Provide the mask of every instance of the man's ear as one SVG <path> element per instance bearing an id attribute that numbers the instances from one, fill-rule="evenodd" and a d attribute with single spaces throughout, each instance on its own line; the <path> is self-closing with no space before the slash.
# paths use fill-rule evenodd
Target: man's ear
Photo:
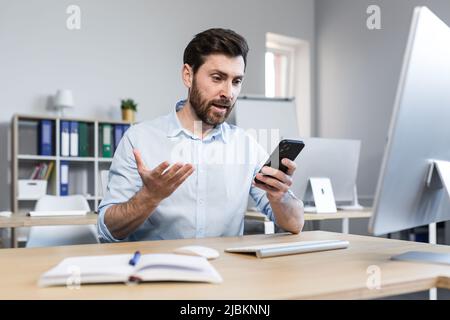
<path id="1" fill-rule="evenodd" d="M 192 86 L 193 80 L 193 70 L 191 66 L 187 64 L 184 64 L 182 70 L 182 78 L 185 85 L 189 90 Z"/>

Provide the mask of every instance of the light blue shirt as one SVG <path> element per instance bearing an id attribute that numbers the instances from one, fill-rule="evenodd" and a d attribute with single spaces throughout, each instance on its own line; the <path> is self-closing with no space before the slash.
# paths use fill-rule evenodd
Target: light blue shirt
<path id="1" fill-rule="evenodd" d="M 247 207 L 249 194 L 253 199 L 258 209 L 265 214 L 273 221 L 274 217 L 265 191 L 252 186 L 252 180 L 269 156 L 253 137 L 240 128 L 224 123 L 213 129 L 203 140 L 183 128 L 176 113 L 185 105 L 179 102 L 175 109 L 167 115 L 135 125 L 126 131 L 115 152 L 109 174 L 109 180 L 106 194 L 99 207 L 98 230 L 100 242 L 154 240 L 232 236 L 243 235 L 244 217 Z M 152 170 L 161 163 L 167 161 L 172 164 L 176 162 L 191 163 L 196 167 L 194 173 L 167 198 L 163 200 L 138 229 L 124 239 L 115 239 L 105 225 L 104 216 L 107 208 L 113 205 L 126 202 L 140 190 L 143 184 L 138 172 L 133 152 L 134 147 L 139 150 L 147 167 Z"/>

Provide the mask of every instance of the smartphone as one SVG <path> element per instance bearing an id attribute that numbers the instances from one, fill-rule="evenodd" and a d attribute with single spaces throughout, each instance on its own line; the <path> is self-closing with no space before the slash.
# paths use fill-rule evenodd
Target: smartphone
<path id="1" fill-rule="evenodd" d="M 303 149 L 305 145 L 303 141 L 295 140 L 283 139 L 285 140 L 280 141 L 277 147 L 266 162 L 263 167 L 268 166 L 279 170 L 285 173 L 287 173 L 288 168 L 281 163 L 282 159 L 286 158 L 294 161 Z M 265 183 L 255 178 L 254 181 L 261 184 Z"/>

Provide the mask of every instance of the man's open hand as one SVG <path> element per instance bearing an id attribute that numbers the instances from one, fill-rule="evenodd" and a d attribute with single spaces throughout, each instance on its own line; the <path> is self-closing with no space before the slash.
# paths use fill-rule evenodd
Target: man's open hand
<path id="1" fill-rule="evenodd" d="M 138 172 L 143 182 L 144 187 L 149 196 L 158 203 L 172 194 L 194 171 L 194 168 L 192 164 L 186 164 L 176 163 L 170 167 L 170 164 L 166 161 L 160 164 L 152 170 L 148 169 L 142 159 L 140 151 L 137 149 L 132 149 L 135 157 Z"/>

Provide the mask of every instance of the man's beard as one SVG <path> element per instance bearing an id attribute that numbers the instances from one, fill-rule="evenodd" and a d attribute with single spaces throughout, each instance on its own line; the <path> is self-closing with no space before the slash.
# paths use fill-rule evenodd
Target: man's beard
<path id="1" fill-rule="evenodd" d="M 234 105 L 231 100 L 213 100 L 209 101 L 209 102 L 202 98 L 194 79 L 192 86 L 189 97 L 189 102 L 197 116 L 202 122 L 208 125 L 215 126 L 222 124 L 226 120 L 233 109 Z M 226 113 L 222 114 L 215 111 L 213 105 L 222 107 L 226 107 Z"/>

